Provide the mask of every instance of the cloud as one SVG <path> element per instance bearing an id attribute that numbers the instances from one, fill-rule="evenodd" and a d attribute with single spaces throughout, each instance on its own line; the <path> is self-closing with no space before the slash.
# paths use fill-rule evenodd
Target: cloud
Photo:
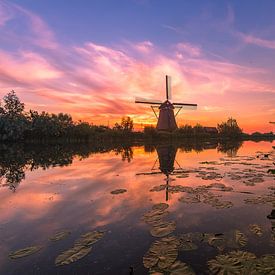
<path id="1" fill-rule="evenodd" d="M 201 55 L 201 48 L 197 46 L 190 44 L 192 43 L 185 42 L 181 42 L 176 45 L 176 49 L 180 52 L 183 52 L 193 57 L 197 57 Z"/>
<path id="2" fill-rule="evenodd" d="M 223 113 L 225 117 L 231 113 L 244 115 L 250 106 L 242 106 L 244 98 L 239 100 L 238 95 L 243 94 L 247 97 L 253 92 L 265 98 L 265 92 L 269 91 L 274 95 L 275 87 L 274 81 L 266 81 L 268 77 L 272 78 L 273 72 L 266 69 L 236 64 L 225 59 L 213 59 L 213 54 L 209 55 L 202 46 L 185 41 L 171 45 L 169 51 L 160 49 L 150 41 L 133 42 L 129 41 L 114 46 L 97 44 L 94 40 L 82 44 L 64 45 L 57 41 L 54 34 L 40 17 L 18 6 L 11 4 L 12 20 L 19 20 L 25 29 L 21 30 L 25 43 L 24 50 L 19 46 L 14 46 L 12 51 L 0 46 L 0 95 L 2 96 L 11 89 L 15 89 L 23 101 L 27 102 L 27 108 L 42 110 L 42 108 L 50 112 L 67 112 L 72 114 L 74 119 L 81 119 L 96 123 L 105 123 L 109 119 L 111 125 L 125 115 L 130 115 L 141 123 L 156 122 L 149 105 L 140 105 L 133 103 L 136 96 L 148 98 L 164 99 L 165 91 L 165 74 L 172 75 L 172 95 L 174 101 L 197 103 L 202 107 L 198 111 L 184 112 L 182 116 L 177 116 L 180 122 L 191 120 L 195 122 L 210 120 L 214 124 L 221 119 Z M 19 39 L 14 36 L 9 36 L 11 45 Z M 7 25 L 0 29 L 0 36 L 7 32 Z M 267 105 L 273 104 L 269 99 Z M 254 98 L 253 104 L 258 102 Z"/>
<path id="3" fill-rule="evenodd" d="M 153 48 L 153 43 L 149 41 L 142 41 L 144 42 L 140 42 L 136 44 L 133 44 L 133 48 L 142 53 L 146 54 L 150 53 Z"/>
<path id="4" fill-rule="evenodd" d="M 245 34 L 240 32 L 236 32 L 236 35 L 241 38 L 242 41 L 247 44 L 250 44 L 265 48 L 271 49 L 275 49 L 275 40 L 270 40 L 264 39 L 254 36 L 250 34 Z"/>
<path id="5" fill-rule="evenodd" d="M 6 5 L 5 4 L 3 1 L 1 4 L 0 2 L 0 27 L 3 27 L 13 16 L 13 14 L 10 8 Z"/>
<path id="6" fill-rule="evenodd" d="M 56 41 L 53 33 L 48 27 L 46 23 L 38 16 L 32 12 L 21 7 L 21 6 L 4 1 L 0 3 L 0 28 L 2 25 L 2 31 L 6 39 L 11 40 L 21 45 L 25 43 L 32 44 L 42 48 L 51 49 L 56 49 L 58 45 Z M 11 24 L 14 23 L 14 27 L 10 28 L 5 24 L 8 20 Z"/>

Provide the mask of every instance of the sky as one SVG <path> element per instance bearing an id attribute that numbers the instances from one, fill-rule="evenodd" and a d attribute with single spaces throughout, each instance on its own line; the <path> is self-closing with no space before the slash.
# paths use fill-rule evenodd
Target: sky
<path id="1" fill-rule="evenodd" d="M 122 116 L 129 116 L 134 120 L 136 129 L 147 124 L 156 124 L 156 119 L 149 105 L 134 104 L 135 97 L 141 97 L 161 100 L 165 99 L 165 75 L 172 76 L 172 98 L 173 102 L 198 103 L 198 110 L 183 110 L 177 117 L 178 125 L 199 123 L 205 126 L 214 126 L 230 117 L 236 118 L 242 130 L 250 133 L 256 131 L 266 132 L 275 131 L 274 125 L 268 123 L 275 120 L 275 1 L 269 0 L 217 1 L 151 0 L 69 0 L 16 0 L 12 1 L 0 0 L 0 98 L 13 89 L 26 106 L 26 110 L 70 113 L 74 120 L 81 120 L 96 124 L 111 125 L 120 121 Z"/>

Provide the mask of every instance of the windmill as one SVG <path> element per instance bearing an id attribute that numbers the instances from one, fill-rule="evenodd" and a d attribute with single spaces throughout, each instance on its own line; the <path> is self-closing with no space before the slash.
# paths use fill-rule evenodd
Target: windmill
<path id="1" fill-rule="evenodd" d="M 149 104 L 151 107 L 155 115 L 158 120 L 157 125 L 157 130 L 166 131 L 172 131 L 176 129 L 177 129 L 176 117 L 182 108 L 183 109 L 195 109 L 197 108 L 197 104 L 182 103 L 172 103 L 171 86 L 171 77 L 167 75 L 166 76 L 166 100 L 163 102 L 159 100 L 151 100 L 140 98 L 136 98 L 135 103 Z M 155 110 L 157 107 L 159 110 L 159 114 L 158 116 Z M 174 109 L 178 109 L 177 110 L 176 114 L 174 113 Z"/>

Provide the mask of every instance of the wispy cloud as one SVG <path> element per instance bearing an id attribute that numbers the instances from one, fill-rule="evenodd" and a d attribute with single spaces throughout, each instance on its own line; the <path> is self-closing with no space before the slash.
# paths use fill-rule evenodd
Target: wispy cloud
<path id="1" fill-rule="evenodd" d="M 25 44 L 23 51 L 20 47 L 12 51 L 0 47 L 0 94 L 3 95 L 11 89 L 16 89 L 23 101 L 27 102 L 29 108 L 57 112 L 70 112 L 75 119 L 83 119 L 97 123 L 110 121 L 111 124 L 124 115 L 130 115 L 140 122 L 155 121 L 154 116 L 148 106 L 134 104 L 134 96 L 163 99 L 165 91 L 164 74 L 172 74 L 172 94 L 175 101 L 198 103 L 202 108 L 192 114 L 192 120 L 196 122 L 207 121 L 208 124 L 214 124 L 224 116 L 235 114 L 243 116 L 250 106 L 243 106 L 243 102 L 236 95 L 245 94 L 248 98 L 251 92 L 265 95 L 266 90 L 273 94 L 275 90 L 275 83 L 265 81 L 266 76 L 273 73 L 265 69 L 236 64 L 221 58 L 217 60 L 200 46 L 186 41 L 172 45 L 169 52 L 163 51 L 149 40 L 135 42 L 127 41 L 115 46 L 101 45 L 94 41 L 90 41 L 72 46 L 64 45 L 57 41 L 54 34 L 40 17 L 13 4 L 3 7 L 12 9 L 12 20 L 20 19 L 28 28 L 24 30 L 23 36 Z M 8 31 L 5 25 L 0 31 L 0 36 Z M 187 116 L 179 117 L 180 121 L 186 121 Z M 11 44 L 17 37 L 9 36 Z M 265 119 L 272 115 L 267 113 Z M 268 105 L 273 103 L 268 101 Z M 252 101 L 256 104 L 257 100 Z"/>
<path id="2" fill-rule="evenodd" d="M 265 48 L 271 49 L 275 49 L 275 40 L 269 40 L 260 38 L 250 34 L 240 33 L 242 32 L 236 32 L 236 35 L 241 38 L 242 41 L 247 44 L 250 44 Z"/>
<path id="3" fill-rule="evenodd" d="M 37 15 L 30 11 L 25 9 L 18 5 L 4 1 L 0 2 L 0 28 L 2 24 L 2 31 L 6 37 L 17 41 L 15 42 L 23 44 L 21 42 L 30 43 L 36 45 L 42 48 L 55 49 L 58 45 L 56 41 L 53 33 L 48 27 L 46 23 Z M 5 24 L 8 21 L 12 22 L 11 23 L 15 20 L 17 24 L 22 25 L 22 29 L 15 28 L 11 29 Z M 25 31 L 21 30 L 26 27 Z"/>
<path id="4" fill-rule="evenodd" d="M 168 25 L 167 24 L 163 24 L 162 27 L 166 29 L 170 30 L 179 34 L 186 34 L 187 32 L 187 31 L 180 27 Z"/>
<path id="5" fill-rule="evenodd" d="M 190 55 L 188 56 L 196 57 L 200 56 L 202 51 L 201 52 L 201 48 L 197 46 L 187 42 L 181 42 L 176 45 L 176 48 L 179 52 L 180 55 L 183 51 L 186 54 Z"/>

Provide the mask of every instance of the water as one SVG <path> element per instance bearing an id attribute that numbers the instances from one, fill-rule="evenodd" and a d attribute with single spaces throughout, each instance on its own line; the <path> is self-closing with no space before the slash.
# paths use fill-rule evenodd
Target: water
<path id="1" fill-rule="evenodd" d="M 275 252 L 274 230 L 272 233 L 272 219 L 266 218 L 274 208 L 274 201 L 261 204 L 246 204 L 245 199 L 275 192 L 267 187 L 275 187 L 274 176 L 266 172 L 273 166 L 274 156 L 273 143 L 247 141 L 243 143 L 227 144 L 218 144 L 214 143 L 152 146 L 141 145 L 113 147 L 95 147 L 83 145 L 79 147 L 50 146 L 34 147 L 1 147 L 0 168 L 1 175 L 0 202 L 0 274 L 118 274 L 130 274 L 130 270 L 134 269 L 134 274 L 148 274 L 148 269 L 143 266 L 143 257 L 154 241 L 159 239 L 150 235 L 151 226 L 142 221 L 141 217 L 157 203 L 169 203 L 169 213 L 165 220 L 176 222 L 176 229 L 171 235 L 179 236 L 185 233 L 195 232 L 232 235 L 238 229 L 247 239 L 243 247 L 227 247 L 220 251 L 205 241 L 196 242 L 197 249 L 189 251 L 179 251 L 178 259 L 192 267 L 196 274 L 208 274 L 207 262 L 219 253 L 224 254 L 237 249 L 252 252 L 258 257 Z M 184 203 L 177 200 L 195 195 L 184 192 L 172 192 L 172 186 L 180 185 L 195 188 L 202 185 L 208 186 L 212 183 L 221 183 L 234 189 L 230 191 L 222 191 L 217 188 L 211 189 L 211 193 L 221 195 L 218 200 L 232 202 L 232 207 L 219 209 L 208 203 Z M 55 266 L 55 260 L 58 255 L 73 246 L 75 242 L 83 233 L 100 229 L 106 232 L 103 238 L 93 244 L 91 252 L 83 258 L 69 265 Z M 17 259 L 10 259 L 8 254 L 19 249 L 40 244 L 43 248 L 36 253 Z M 54 234 L 67 229 L 72 233 L 65 239 L 54 242 L 49 240 Z M 250 224 L 258 224 L 262 230 L 262 236 L 254 235 L 249 229 Z M 112 195 L 111 190 L 126 189 L 125 193 Z M 152 188 L 161 185 L 160 191 L 150 192 Z M 263 152 L 272 152 L 268 157 L 264 156 Z M 207 161 L 211 163 L 199 163 Z"/>

